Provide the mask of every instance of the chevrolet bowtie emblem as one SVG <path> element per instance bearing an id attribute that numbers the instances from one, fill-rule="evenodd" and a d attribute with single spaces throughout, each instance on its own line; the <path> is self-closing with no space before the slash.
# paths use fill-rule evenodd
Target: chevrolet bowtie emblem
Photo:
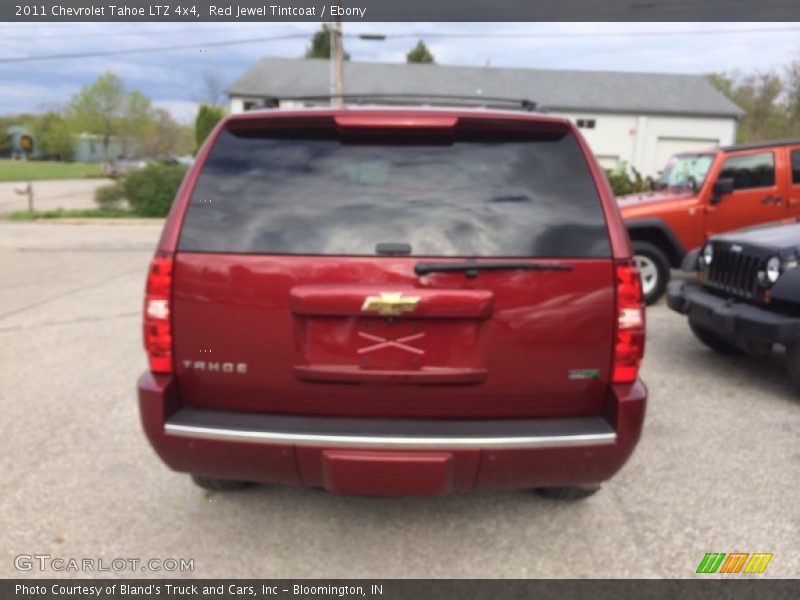
<path id="1" fill-rule="evenodd" d="M 369 296 L 365 299 L 361 310 L 365 312 L 368 311 L 376 311 L 383 316 L 398 316 L 405 312 L 413 311 L 419 302 L 420 298 L 415 296 L 403 296 L 402 293 L 384 293 L 374 296 Z"/>

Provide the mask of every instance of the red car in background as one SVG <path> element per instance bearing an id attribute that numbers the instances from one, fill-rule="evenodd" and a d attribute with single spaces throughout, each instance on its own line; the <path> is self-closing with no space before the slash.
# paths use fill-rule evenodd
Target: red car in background
<path id="1" fill-rule="evenodd" d="M 192 474 L 196 483 L 210 489 L 235 489 L 253 482 L 318 486 L 340 494 L 427 495 L 481 488 L 537 488 L 550 497 L 577 498 L 588 495 L 623 466 L 640 438 L 647 390 L 637 377 L 644 346 L 644 307 L 629 240 L 607 181 L 577 129 L 566 119 L 512 110 L 344 107 L 333 109 L 260 110 L 226 117 L 209 137 L 179 190 L 150 268 L 145 301 L 144 336 L 150 367 L 137 382 L 142 421 L 153 448 L 171 469 Z"/>

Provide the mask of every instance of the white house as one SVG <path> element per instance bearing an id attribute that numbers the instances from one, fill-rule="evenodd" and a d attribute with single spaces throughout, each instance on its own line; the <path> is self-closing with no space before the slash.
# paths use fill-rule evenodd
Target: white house
<path id="1" fill-rule="evenodd" d="M 542 110 L 567 117 L 577 123 L 602 165 L 608 169 L 628 164 L 644 175 L 656 175 L 673 153 L 734 144 L 737 122 L 744 112 L 699 75 L 688 75 L 505 68 L 458 67 L 421 64 L 395 64 L 347 62 L 345 66 L 345 93 L 349 95 L 398 94 L 453 95 L 480 98 L 500 97 L 532 100 Z M 264 58 L 234 81 L 227 89 L 232 112 L 242 112 L 267 100 L 303 96 L 322 96 L 329 93 L 329 64 L 327 60 L 308 59 Z M 293 104 L 289 100 L 279 102 L 284 106 Z"/>

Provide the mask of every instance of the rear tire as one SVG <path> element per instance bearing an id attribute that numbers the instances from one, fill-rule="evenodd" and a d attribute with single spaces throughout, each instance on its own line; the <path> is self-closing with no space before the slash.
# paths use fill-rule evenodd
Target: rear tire
<path id="1" fill-rule="evenodd" d="M 800 391 L 800 343 L 795 344 L 786 348 L 786 367 L 790 380 L 798 391 Z"/>
<path id="2" fill-rule="evenodd" d="M 689 325 L 692 332 L 699 341 L 715 352 L 720 354 L 733 356 L 745 354 L 744 352 L 735 345 L 706 328 L 689 320 Z"/>
<path id="3" fill-rule="evenodd" d="M 649 242 L 639 241 L 634 241 L 634 261 L 641 274 L 643 291 L 646 304 L 651 305 L 658 301 L 664 293 L 670 277 L 670 262 L 662 250 Z"/>
<path id="4" fill-rule="evenodd" d="M 191 477 L 193 482 L 198 486 L 204 489 L 214 491 L 221 491 L 225 492 L 230 491 L 236 491 L 244 489 L 253 485 L 252 483 L 244 481 L 221 479 L 191 474 Z"/>
<path id="5" fill-rule="evenodd" d="M 536 491 L 542 497 L 553 500 L 566 501 L 576 501 L 585 499 L 595 494 L 600 488 L 599 484 L 595 486 L 573 486 L 555 487 L 537 488 Z"/>

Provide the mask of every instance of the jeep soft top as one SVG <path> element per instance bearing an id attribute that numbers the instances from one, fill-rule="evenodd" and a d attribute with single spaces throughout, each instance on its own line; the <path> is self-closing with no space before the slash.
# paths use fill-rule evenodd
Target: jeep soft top
<path id="1" fill-rule="evenodd" d="M 227 117 L 208 138 L 176 197 L 151 267 L 145 309 L 145 343 L 151 366 L 138 382 L 143 423 L 153 446 L 171 468 L 192 473 L 201 484 L 220 486 L 219 479 L 321 485 L 333 491 L 378 494 L 434 493 L 477 487 L 551 487 L 601 482 L 621 468 L 639 438 L 646 391 L 636 378 L 644 344 L 644 316 L 638 275 L 631 261 L 631 249 L 606 180 L 579 133 L 567 120 L 526 112 L 463 109 L 341 108 L 256 111 Z"/>

